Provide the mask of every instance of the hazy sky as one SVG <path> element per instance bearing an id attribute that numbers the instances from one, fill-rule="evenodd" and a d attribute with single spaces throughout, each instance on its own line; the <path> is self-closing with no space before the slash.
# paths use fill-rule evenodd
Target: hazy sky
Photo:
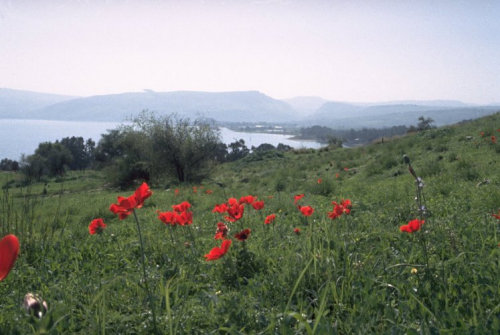
<path id="1" fill-rule="evenodd" d="M 336 101 L 368 102 L 408 99 L 455 99 L 473 103 L 500 102 L 500 1 L 421 0 L 309 1 L 289 0 L 178 1 L 142 0 L 0 0 L 0 87 L 85 96 L 152 89 L 156 91 L 190 90 L 211 91 L 257 90 L 276 98 L 286 98 L 302 95 L 313 95 Z"/>

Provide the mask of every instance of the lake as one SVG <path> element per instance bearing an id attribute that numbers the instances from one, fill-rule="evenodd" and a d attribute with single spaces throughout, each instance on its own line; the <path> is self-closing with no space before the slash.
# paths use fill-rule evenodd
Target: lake
<path id="1" fill-rule="evenodd" d="M 28 155 L 34 153 L 39 143 L 43 142 L 59 140 L 65 137 L 80 136 L 86 139 L 91 138 L 97 143 L 102 135 L 111 129 L 115 129 L 121 123 L 113 122 L 91 122 L 69 121 L 32 120 L 10 119 L 0 119 L 0 159 L 7 158 L 15 160 L 19 160 L 23 153 Z M 309 141 L 290 140 L 288 135 L 255 133 L 236 132 L 226 128 L 220 128 L 222 141 L 227 144 L 243 138 L 247 147 L 258 146 L 264 143 L 268 143 L 275 146 L 281 143 L 288 145 L 294 148 L 319 148 L 322 146 L 319 142 Z"/>

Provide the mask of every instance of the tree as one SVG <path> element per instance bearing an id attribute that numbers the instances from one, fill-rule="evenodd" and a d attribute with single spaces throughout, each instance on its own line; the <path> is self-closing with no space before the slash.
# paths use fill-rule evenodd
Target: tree
<path id="1" fill-rule="evenodd" d="M 85 143 L 83 137 L 76 137 L 68 137 L 61 139 L 60 143 L 69 150 L 72 156 L 72 160 L 69 166 L 70 170 L 82 170 L 88 167 L 92 162 L 94 158 L 95 143 L 92 139 L 88 139 Z"/>
<path id="2" fill-rule="evenodd" d="M 230 161 L 235 161 L 244 157 L 248 155 L 250 151 L 246 145 L 245 144 L 245 140 L 241 139 L 240 140 L 233 142 L 228 145 L 229 151 L 227 155 L 227 160 Z"/>
<path id="3" fill-rule="evenodd" d="M 293 150 L 293 148 L 291 146 L 283 144 L 284 143 L 279 143 L 276 148 L 279 152 L 280 151 L 284 152 Z"/>
<path id="4" fill-rule="evenodd" d="M 7 158 L 5 158 L 0 161 L 0 170 L 3 171 L 18 171 L 19 169 L 19 164 L 17 161 L 11 160 Z"/>
<path id="5" fill-rule="evenodd" d="M 338 138 L 334 136 L 330 135 L 329 137 L 328 135 L 328 146 L 337 148 L 341 148 L 343 143 L 342 144 L 342 139 Z"/>
<path id="6" fill-rule="evenodd" d="M 125 132 L 124 129 L 114 129 L 107 132 L 107 134 L 103 134 L 97 146 L 94 151 L 95 161 L 103 165 L 112 162 L 116 158 L 123 156 L 126 149 L 124 145 Z"/>
<path id="7" fill-rule="evenodd" d="M 276 150 L 276 146 L 275 148 L 272 144 L 267 143 L 263 143 L 256 147 L 252 147 L 252 151 L 255 152 L 264 152 Z"/>
<path id="8" fill-rule="evenodd" d="M 70 151 L 60 143 L 42 142 L 38 147 L 33 155 L 23 156 L 21 160 L 21 170 L 25 175 L 28 180 L 40 180 L 41 177 L 45 175 L 52 176 L 62 176 L 72 161 L 72 156 Z"/>
<path id="9" fill-rule="evenodd" d="M 435 121 L 431 118 L 426 118 L 423 116 L 421 116 L 418 118 L 419 122 L 417 125 L 417 131 L 422 131 L 427 130 L 433 128 L 433 127 L 431 124 Z"/>
<path id="10" fill-rule="evenodd" d="M 204 121 L 193 121 L 173 115 L 158 117 L 148 112 L 143 112 L 139 117 L 135 119 L 133 125 L 124 132 L 129 133 L 137 133 L 143 139 L 146 146 L 141 149 L 150 165 L 152 175 L 158 177 L 167 174 L 173 175 L 181 182 L 197 179 L 205 174 L 205 170 L 209 167 L 211 163 L 216 161 L 221 145 L 219 130 Z"/>

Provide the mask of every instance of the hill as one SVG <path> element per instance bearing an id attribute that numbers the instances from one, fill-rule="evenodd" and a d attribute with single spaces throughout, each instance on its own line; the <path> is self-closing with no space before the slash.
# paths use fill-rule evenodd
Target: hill
<path id="1" fill-rule="evenodd" d="M 223 92 L 203 92 L 189 91 L 157 92 L 150 90 L 136 92 L 85 97 L 75 97 L 7 89 L 0 89 L 0 118 L 12 118 L 79 121 L 108 121 L 119 122 L 131 119 L 145 109 L 161 114 L 174 113 L 191 118 L 201 117 L 222 122 L 268 122 L 283 123 L 298 122 L 304 126 L 317 125 L 328 126 L 335 129 L 372 127 L 379 128 L 400 125 L 413 125 L 419 116 L 432 117 L 437 125 L 451 124 L 466 119 L 472 119 L 484 116 L 500 110 L 500 106 L 493 105 L 483 106 L 475 106 L 452 100 L 409 101 L 392 101 L 381 103 L 351 103 L 328 101 L 320 97 L 296 97 L 284 100 L 278 100 L 257 91 Z"/>
<path id="2" fill-rule="evenodd" d="M 283 101 L 289 104 L 294 110 L 298 112 L 299 115 L 303 116 L 307 116 L 313 113 L 317 110 L 328 101 L 320 97 L 312 96 L 298 96 L 300 97 L 295 97 L 288 99 L 284 99 Z"/>
<path id="3" fill-rule="evenodd" d="M 474 119 L 495 113 L 500 110 L 500 106 L 468 106 L 464 107 L 464 103 L 443 101 L 433 105 L 395 103 L 371 105 L 367 106 L 334 102 L 327 102 L 314 113 L 310 115 L 303 123 L 310 124 L 320 124 L 334 128 L 378 128 L 402 125 L 410 126 L 415 124 L 417 119 L 421 116 L 432 118 L 437 126 L 449 125 L 464 120 Z"/>
<path id="4" fill-rule="evenodd" d="M 18 118 L 20 119 L 29 117 L 33 111 L 61 102 L 73 99 L 76 97 L 62 95 L 33 92 L 29 91 L 0 88 L 0 118 Z"/>
<path id="5" fill-rule="evenodd" d="M 232 92 L 221 92 L 215 93 L 187 91 L 165 92 L 156 92 L 149 90 L 144 92 L 94 96 L 70 100 L 45 107 L 32 113 L 32 117 L 42 119 L 99 121 L 123 121 L 131 118 L 131 116 L 139 114 L 143 110 L 150 110 L 160 114 L 173 113 L 192 118 L 201 117 L 214 119 L 220 121 L 242 120 L 259 122 L 261 121 L 270 122 L 289 119 L 294 117 L 293 109 L 287 104 L 256 91 Z"/>

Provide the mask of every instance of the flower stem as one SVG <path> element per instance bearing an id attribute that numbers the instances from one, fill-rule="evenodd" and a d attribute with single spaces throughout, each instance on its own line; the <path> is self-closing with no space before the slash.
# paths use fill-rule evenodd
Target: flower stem
<path id="1" fill-rule="evenodd" d="M 140 245 L 141 247 L 141 260 L 143 272 L 143 278 L 145 286 L 145 289 L 147 293 L 150 306 L 152 312 L 153 322 L 154 334 L 158 334 L 156 322 L 156 317 L 153 299 L 150 291 L 147 279 L 146 267 L 145 262 L 145 258 L 144 245 L 143 241 L 139 222 L 135 209 L 133 211 L 134 216 L 137 226 L 138 233 Z"/>

